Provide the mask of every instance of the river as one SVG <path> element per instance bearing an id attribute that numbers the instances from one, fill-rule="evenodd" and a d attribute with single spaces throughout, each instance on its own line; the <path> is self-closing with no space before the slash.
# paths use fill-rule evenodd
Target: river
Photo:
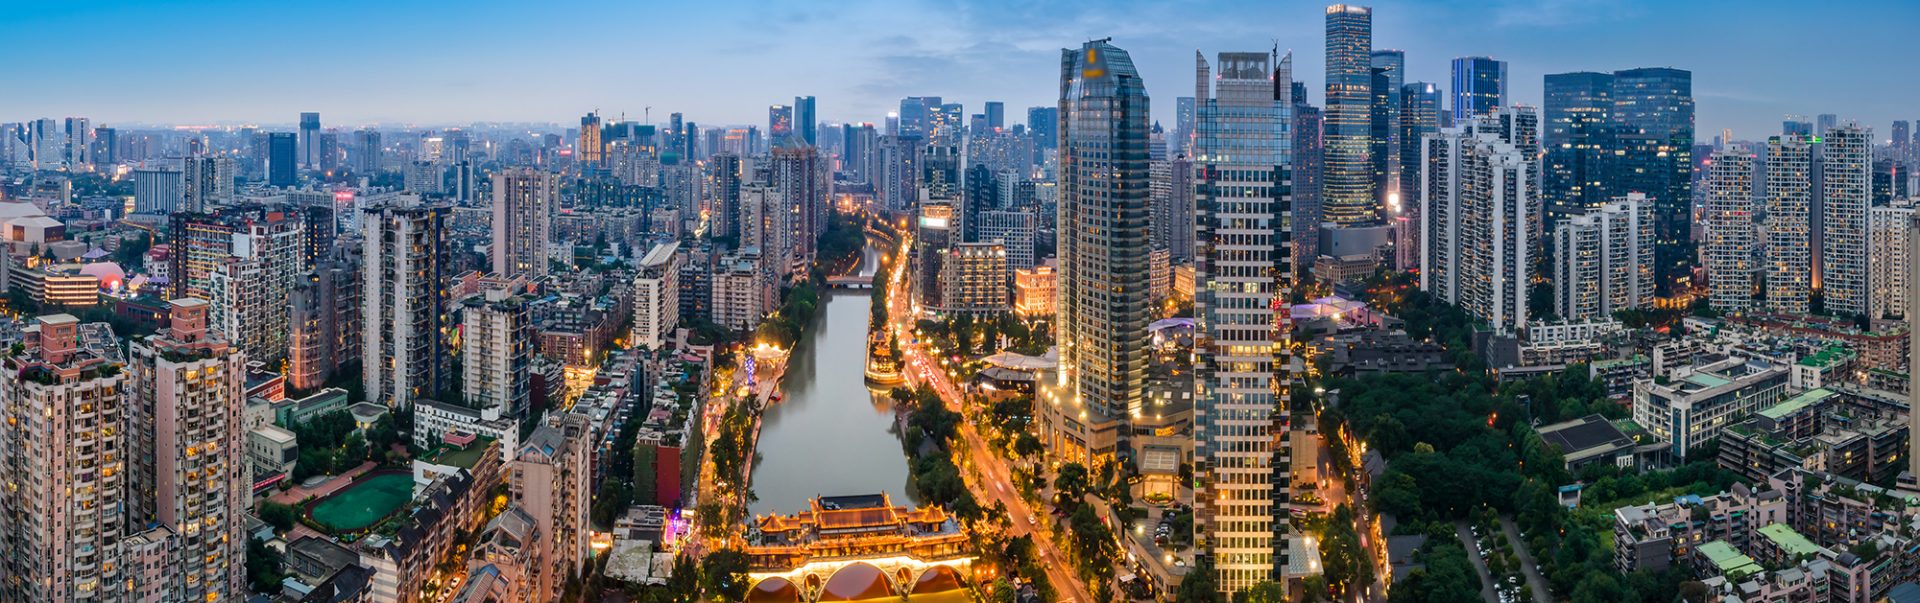
<path id="1" fill-rule="evenodd" d="M 914 503 L 907 492 L 908 463 L 893 429 L 892 400 L 869 389 L 864 380 L 865 349 L 871 301 L 870 290 L 832 290 L 825 295 L 824 308 L 817 314 L 791 358 L 782 386 L 786 399 L 766 409 L 757 448 L 761 458 L 754 466 L 750 484 L 758 499 L 748 507 L 752 514 L 791 513 L 805 509 L 810 497 L 885 492 L 901 505 Z M 870 276 L 877 268 L 879 254 L 869 245 L 863 258 L 861 274 Z"/>

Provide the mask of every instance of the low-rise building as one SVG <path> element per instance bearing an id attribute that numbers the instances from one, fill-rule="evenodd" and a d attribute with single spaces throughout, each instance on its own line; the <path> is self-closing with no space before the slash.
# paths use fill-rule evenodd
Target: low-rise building
<path id="1" fill-rule="evenodd" d="M 1633 403 L 1633 420 L 1658 438 L 1671 444 L 1671 453 L 1683 459 L 1692 449 L 1717 439 L 1725 427 L 1744 419 L 1758 409 L 1770 406 L 1783 398 L 1787 388 L 1788 374 L 1787 367 L 1765 361 L 1736 358 L 1721 358 L 1680 368 L 1636 385 Z"/>

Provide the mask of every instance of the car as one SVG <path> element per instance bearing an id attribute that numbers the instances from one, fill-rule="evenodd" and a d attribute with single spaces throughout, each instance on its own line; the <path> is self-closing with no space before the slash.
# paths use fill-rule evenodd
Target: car
<path id="1" fill-rule="evenodd" d="M 1037 526 L 1038 521 L 1035 516 L 1030 515 L 1026 518 L 1030 526 Z"/>

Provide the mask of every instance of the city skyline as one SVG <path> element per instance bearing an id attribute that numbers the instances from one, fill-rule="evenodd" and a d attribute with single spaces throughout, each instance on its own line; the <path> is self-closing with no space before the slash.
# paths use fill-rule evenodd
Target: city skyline
<path id="1" fill-rule="evenodd" d="M 306 20 L 275 37 L 303 41 L 355 39 L 323 50 L 308 44 L 264 45 L 241 26 L 306 19 L 289 8 L 236 4 L 184 7 L 132 3 L 105 7 L 54 5 L 10 9 L 25 64 L 95 64 L 131 57 L 200 52 L 200 58 L 168 61 L 164 69 L 42 71 L 38 80 L 61 93 L 0 100 L 0 114 L 9 119 L 82 115 L 107 125 L 295 124 L 300 111 L 319 111 L 324 127 L 465 125 L 476 122 L 560 124 L 589 111 L 629 119 L 681 110 L 702 124 L 751 124 L 763 121 L 767 106 L 810 94 L 823 100 L 818 115 L 829 122 L 880 122 L 902 96 L 941 95 L 975 113 L 990 99 L 1018 108 L 1050 105 L 1058 50 L 1109 35 L 1134 53 L 1151 95 L 1175 98 L 1195 47 L 1273 47 L 1293 52 L 1312 104 L 1324 106 L 1322 3 L 1259 5 L 1208 1 L 1175 6 L 1134 3 L 1105 10 L 979 2 L 851 5 L 800 9 L 733 4 L 653 7 L 602 5 L 561 12 L 485 2 L 458 13 L 422 7 L 354 6 L 356 29 L 332 29 L 325 19 Z M 1876 129 L 1875 140 L 1886 139 L 1885 123 L 1919 116 L 1898 106 L 1904 82 L 1881 83 L 1865 67 L 1831 61 L 1819 36 L 1773 36 L 1764 63 L 1736 50 L 1769 32 L 1799 29 L 1803 15 L 1786 2 L 1749 3 L 1736 12 L 1708 4 L 1659 8 L 1634 0 L 1548 0 L 1463 7 L 1433 2 L 1375 3 L 1374 47 L 1407 51 L 1407 81 L 1447 82 L 1454 57 L 1489 56 L 1510 63 L 1510 103 L 1540 104 L 1545 74 L 1670 66 L 1694 72 L 1701 141 L 1730 127 L 1738 139 L 1763 140 L 1786 114 L 1833 113 Z M 1862 22 L 1853 38 L 1866 55 L 1898 53 L 1898 24 L 1920 17 L 1920 7 L 1869 1 L 1857 9 L 1882 16 Z M 637 24 L 632 35 L 565 36 L 585 12 L 597 28 L 625 21 Z M 62 44 L 53 37 L 78 28 L 107 35 L 97 44 Z M 422 34 L 421 23 L 440 23 L 439 31 L 471 32 L 474 42 Z M 1153 119 L 1171 128 L 1174 104 L 1156 105 Z M 1488 23 L 1476 31 L 1439 30 L 1432 23 Z M 189 35 L 147 36 L 145 31 L 183 31 Z M 945 18 L 952 27 L 926 27 Z"/>

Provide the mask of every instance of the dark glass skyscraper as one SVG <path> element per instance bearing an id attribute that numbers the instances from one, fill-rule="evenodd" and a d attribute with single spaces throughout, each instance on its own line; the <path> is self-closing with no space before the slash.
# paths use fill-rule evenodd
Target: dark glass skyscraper
<path id="1" fill-rule="evenodd" d="M 1390 215 L 1397 211 L 1394 201 L 1406 199 L 1400 193 L 1402 189 L 1402 170 L 1400 118 L 1402 88 L 1405 78 L 1405 52 L 1398 50 L 1376 50 L 1371 53 L 1371 65 L 1374 71 L 1371 110 L 1371 136 L 1370 151 L 1373 170 L 1376 203 Z"/>
<path id="2" fill-rule="evenodd" d="M 318 137 L 320 129 L 320 117 L 318 112 L 302 112 L 299 118 L 299 136 L 297 142 L 298 161 L 303 165 L 310 168 L 317 168 L 320 151 Z"/>
<path id="3" fill-rule="evenodd" d="M 1321 211 L 1324 221 L 1341 227 L 1379 223 L 1380 214 L 1374 191 L 1370 148 L 1372 109 L 1371 8 L 1337 3 L 1328 7 L 1326 13 L 1326 103 L 1323 134 L 1324 154 Z"/>
<path id="4" fill-rule="evenodd" d="M 1672 291 L 1672 286 L 1690 278 L 1687 268 L 1691 254 L 1691 206 L 1692 154 L 1695 137 L 1694 108 L 1690 71 L 1670 68 L 1642 68 L 1614 72 L 1612 96 L 1616 164 L 1608 170 L 1613 193 L 1643 192 L 1653 201 L 1656 245 L 1656 285 L 1663 294 Z"/>
<path id="5" fill-rule="evenodd" d="M 818 144 L 817 128 L 818 124 L 815 105 L 816 99 L 812 96 L 795 96 L 792 117 L 793 127 L 798 136 L 807 146 L 814 146 Z"/>
<path id="6" fill-rule="evenodd" d="M 296 137 L 294 133 L 285 133 L 278 132 L 269 134 L 267 172 L 269 186 L 290 187 L 295 185 L 296 181 L 298 155 Z"/>
<path id="7" fill-rule="evenodd" d="M 1545 75 L 1543 141 L 1546 148 L 1542 183 L 1548 230 L 1560 220 L 1603 205 L 1612 199 L 1607 187 L 1611 180 L 1605 167 L 1615 146 L 1612 141 L 1612 120 L 1614 75 L 1606 73 L 1577 72 Z"/>
<path id="8" fill-rule="evenodd" d="M 1057 322 L 1059 332 L 1061 377 L 1075 395 L 1069 396 L 1086 414 L 1083 423 L 1121 421 L 1142 408 L 1147 362 L 1147 329 L 1153 309 L 1147 283 L 1150 229 L 1149 188 L 1149 102 L 1145 87 L 1127 52 L 1098 39 L 1077 50 L 1062 50 L 1059 111 L 1061 115 L 1057 255 L 1059 259 Z M 1089 443 L 1088 459 L 1108 454 L 1107 444 Z"/>
<path id="9" fill-rule="evenodd" d="M 1425 135 L 1439 133 L 1442 107 L 1442 93 L 1437 85 L 1424 82 L 1404 84 L 1401 89 L 1399 119 L 1399 151 L 1403 167 L 1400 194 L 1400 230 L 1396 245 L 1397 263 L 1403 269 L 1411 269 L 1419 265 L 1420 239 L 1419 223 L 1423 184 L 1419 168 L 1422 163 L 1422 140 Z"/>
<path id="10" fill-rule="evenodd" d="M 1507 105 L 1507 63 L 1487 57 L 1463 57 L 1452 60 L 1452 72 L 1453 118 L 1458 121 L 1490 112 L 1495 108 Z"/>

